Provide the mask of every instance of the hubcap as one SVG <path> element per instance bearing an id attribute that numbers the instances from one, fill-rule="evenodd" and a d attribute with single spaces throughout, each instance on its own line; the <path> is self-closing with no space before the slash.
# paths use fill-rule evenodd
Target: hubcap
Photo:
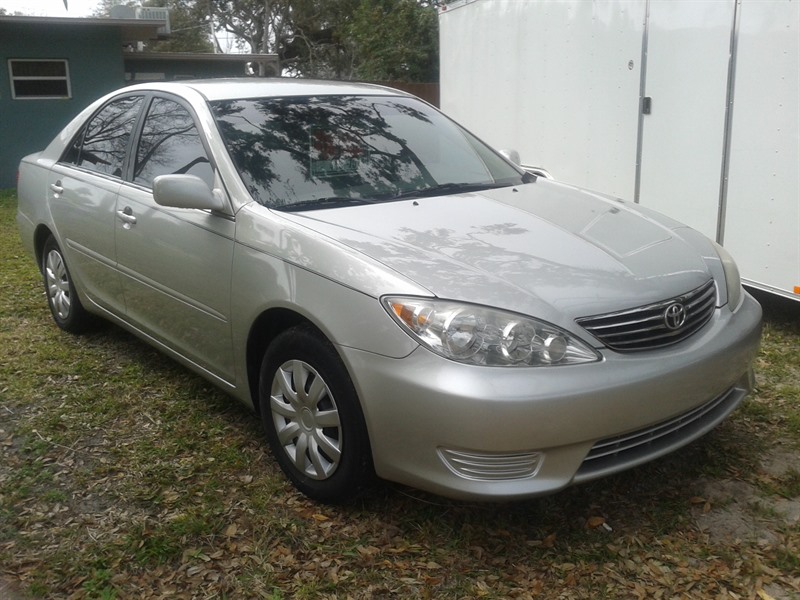
<path id="1" fill-rule="evenodd" d="M 329 388 L 320 375 L 307 362 L 292 360 L 283 364 L 276 372 L 272 384 L 270 408 L 280 444 L 297 469 L 307 477 L 317 480 L 324 480 L 333 475 L 341 459 L 342 440 L 340 419 L 337 407 Z"/>
<path id="2" fill-rule="evenodd" d="M 56 250 L 51 250 L 46 257 L 45 272 L 47 295 L 52 307 L 58 318 L 63 320 L 69 317 L 71 302 L 68 273 L 62 255 Z"/>

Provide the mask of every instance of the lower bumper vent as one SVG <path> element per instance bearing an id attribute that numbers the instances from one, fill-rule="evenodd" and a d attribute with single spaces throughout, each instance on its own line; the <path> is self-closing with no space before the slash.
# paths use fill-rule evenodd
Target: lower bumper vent
<path id="1" fill-rule="evenodd" d="M 594 444 L 574 478 L 575 483 L 586 481 L 605 476 L 646 462 L 677 449 L 700 437 L 715 427 L 734 410 L 748 393 L 746 387 L 734 386 L 721 395 L 702 405 L 678 416 L 650 427 L 611 438 L 604 439 Z"/>
<path id="2" fill-rule="evenodd" d="M 496 481 L 522 479 L 534 476 L 540 467 L 543 459 L 543 454 L 538 452 L 501 454 L 484 454 L 440 448 L 438 452 L 443 462 L 452 472 L 461 477 L 476 480 Z"/>

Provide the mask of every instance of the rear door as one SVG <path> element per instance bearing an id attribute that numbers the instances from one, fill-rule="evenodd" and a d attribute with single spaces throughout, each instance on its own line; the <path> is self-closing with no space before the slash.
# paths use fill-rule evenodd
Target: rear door
<path id="1" fill-rule="evenodd" d="M 49 175 L 49 200 L 53 221 L 57 227 L 57 236 L 78 287 L 86 293 L 94 303 L 120 316 L 125 312 L 121 283 L 116 270 L 115 231 L 117 193 L 121 185 L 126 154 L 144 99 L 143 95 L 129 95 L 112 100 L 90 119 L 78 135 L 65 155 L 52 169 Z"/>
<path id="2" fill-rule="evenodd" d="M 232 216 L 205 210 L 167 208 L 156 204 L 151 193 L 154 177 L 166 174 L 191 174 L 202 178 L 211 188 L 214 184 L 214 168 L 190 108 L 175 97 L 155 96 L 148 103 L 143 125 L 132 150 L 129 182 L 122 186 L 118 195 L 116 230 L 118 268 L 121 274 L 129 321 L 157 340 L 225 382 L 233 383 L 233 367 L 230 322 L 230 288 L 235 224 Z"/>

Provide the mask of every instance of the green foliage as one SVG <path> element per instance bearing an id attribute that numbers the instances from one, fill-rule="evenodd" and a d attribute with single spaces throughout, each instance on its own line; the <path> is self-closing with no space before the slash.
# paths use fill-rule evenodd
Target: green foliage
<path id="1" fill-rule="evenodd" d="M 215 25 L 221 29 L 234 35 L 248 45 L 251 53 L 276 53 L 276 49 L 284 43 L 289 36 L 291 17 L 291 4 L 286 0 L 207 0 L 209 5 Z M 205 0 L 196 0 L 200 2 Z"/>
<path id="2" fill-rule="evenodd" d="M 355 49 L 356 77 L 363 80 L 428 82 L 438 80 L 438 22 L 434 7 L 420 5 L 416 0 L 361 0 L 353 16 L 352 22 L 348 28 L 349 38 Z"/>
<path id="3" fill-rule="evenodd" d="M 354 47 L 346 32 L 358 5 L 358 0 L 330 0 L 323 2 L 316 0 L 292 0 L 292 21 L 285 40 L 276 49 L 286 69 L 292 74 L 309 77 L 340 79 L 352 79 L 354 75 Z"/>
<path id="4" fill-rule="evenodd" d="M 297 76 L 339 79 L 401 80 L 429 82 L 438 79 L 438 24 L 435 7 L 431 3 L 410 0 L 210 0 L 216 24 L 245 41 L 254 53 L 270 53 L 279 55 L 282 70 Z"/>
<path id="5" fill-rule="evenodd" d="M 213 52 L 214 48 L 211 39 L 211 22 L 206 3 L 198 0 L 168 0 L 145 0 L 142 6 L 153 7 L 169 6 L 170 12 L 170 20 L 171 34 L 170 39 L 151 43 L 146 46 L 146 52 Z"/>
<path id="6" fill-rule="evenodd" d="M 297 76 L 346 80 L 433 82 L 438 81 L 438 21 L 436 11 L 437 2 L 424 0 L 100 0 L 95 16 L 109 16 L 112 4 L 131 6 L 168 6 L 173 35 L 169 40 L 147 44 L 147 51 L 164 52 L 206 52 L 212 50 L 211 32 L 215 27 L 237 37 L 239 48 L 257 54 L 275 54 L 279 57 L 281 73 Z"/>
<path id="7" fill-rule="evenodd" d="M 82 585 L 83 589 L 90 598 L 101 598 L 106 599 L 117 598 L 116 594 L 110 584 L 112 573 L 106 569 L 96 569 L 88 579 Z"/>

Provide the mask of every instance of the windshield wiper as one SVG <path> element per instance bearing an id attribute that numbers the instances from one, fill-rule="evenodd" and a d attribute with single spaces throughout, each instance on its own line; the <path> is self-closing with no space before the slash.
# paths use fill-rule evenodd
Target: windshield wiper
<path id="1" fill-rule="evenodd" d="M 429 197 L 434 196 L 467 192 L 471 192 L 502 187 L 506 187 L 510 184 L 491 182 L 484 182 L 482 183 L 446 183 L 440 184 L 427 188 L 405 191 L 393 196 L 393 199 Z"/>
<path id="2" fill-rule="evenodd" d="M 374 204 L 375 201 L 363 198 L 339 196 L 329 196 L 312 199 L 299 201 L 280 206 L 274 207 L 276 210 L 292 212 L 297 211 L 311 210 L 369 204 Z"/>

